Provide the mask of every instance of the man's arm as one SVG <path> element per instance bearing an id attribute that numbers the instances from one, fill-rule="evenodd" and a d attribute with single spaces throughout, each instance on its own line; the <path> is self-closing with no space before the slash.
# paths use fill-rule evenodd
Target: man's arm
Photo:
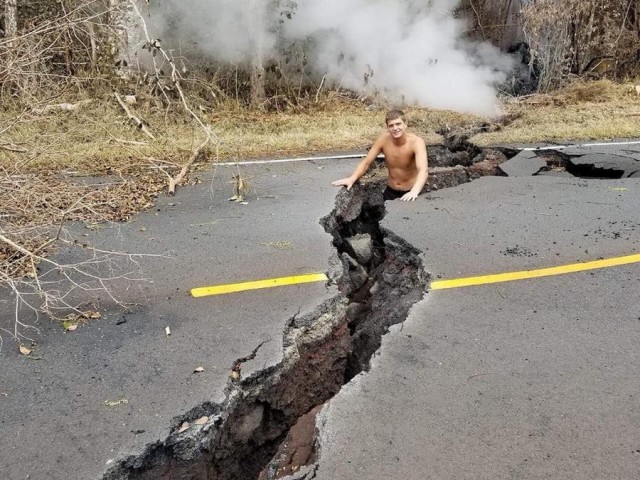
<path id="1" fill-rule="evenodd" d="M 424 141 L 421 137 L 417 137 L 415 148 L 415 159 L 418 172 L 414 186 L 408 193 L 401 197 L 401 201 L 412 201 L 417 198 L 426 183 L 428 176 L 428 163 L 426 145 Z"/>
<path id="2" fill-rule="evenodd" d="M 332 182 L 332 186 L 346 186 L 349 191 L 355 182 L 365 174 L 373 162 L 382 151 L 384 142 L 384 134 L 379 137 L 371 148 L 366 156 L 358 165 L 351 176 Z"/>

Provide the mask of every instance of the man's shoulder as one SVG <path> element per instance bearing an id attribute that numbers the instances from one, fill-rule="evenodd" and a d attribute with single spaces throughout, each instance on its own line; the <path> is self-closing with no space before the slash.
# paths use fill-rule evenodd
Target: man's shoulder
<path id="1" fill-rule="evenodd" d="M 385 142 L 391 141 L 392 137 L 390 133 L 388 131 L 384 131 L 378 136 L 377 140 L 383 142 L 387 143 Z"/>
<path id="2" fill-rule="evenodd" d="M 382 149 L 383 149 L 392 143 L 392 139 L 391 135 L 387 132 L 383 132 L 378 136 L 376 140 L 376 144 Z"/>
<path id="3" fill-rule="evenodd" d="M 412 133 L 408 133 L 406 134 L 408 142 L 415 148 L 426 144 L 423 138 L 416 134 Z"/>

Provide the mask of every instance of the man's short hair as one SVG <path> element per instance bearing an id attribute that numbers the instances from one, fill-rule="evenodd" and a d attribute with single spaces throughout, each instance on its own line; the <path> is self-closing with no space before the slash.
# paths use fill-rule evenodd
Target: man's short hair
<path id="1" fill-rule="evenodd" d="M 402 110 L 398 109 L 392 109 L 386 113 L 385 120 L 385 125 L 388 125 L 390 121 L 400 118 L 405 124 L 406 122 L 406 116 L 404 112 Z"/>

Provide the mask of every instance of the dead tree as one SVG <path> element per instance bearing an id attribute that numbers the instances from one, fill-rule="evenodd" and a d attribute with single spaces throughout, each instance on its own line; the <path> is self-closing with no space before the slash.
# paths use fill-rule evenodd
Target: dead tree
<path id="1" fill-rule="evenodd" d="M 262 31 L 264 30 L 265 14 L 264 6 L 262 0 L 251 0 L 250 5 L 250 14 L 253 25 L 250 26 L 250 30 L 254 36 L 253 39 L 253 50 L 251 59 L 250 72 L 251 105 L 255 107 L 262 105 L 266 97 L 265 88 L 265 77 L 263 44 Z"/>
<path id="2" fill-rule="evenodd" d="M 5 0 L 5 10 L 4 14 L 5 30 L 5 37 L 10 39 L 17 37 L 17 0 Z"/>
<path id="3" fill-rule="evenodd" d="M 624 78 L 638 74 L 638 65 L 637 61 L 640 44 L 638 21 L 638 12 L 639 2 L 635 0 L 542 0 L 526 4 L 522 10 L 525 35 L 542 70 L 540 85 L 541 90 L 549 90 L 560 86 L 569 79 L 576 76 Z"/>
<path id="4" fill-rule="evenodd" d="M 126 76 L 137 44 L 142 44 L 143 34 L 133 3 L 127 0 L 108 0 L 109 10 L 109 21 L 110 33 L 108 41 L 108 46 L 118 73 Z"/>
<path id="5" fill-rule="evenodd" d="M 3 314 L 0 318 L 0 352 L 4 339 L 11 338 L 21 347 L 28 346 L 33 339 L 29 335 L 38 332 L 32 317 L 42 315 L 58 321 L 82 318 L 97 318 L 97 301 L 124 306 L 119 292 L 142 279 L 138 259 L 140 255 L 101 249 L 91 246 L 75 228 L 67 228 L 67 223 L 83 221 L 88 225 L 117 220 L 122 207 L 112 208 L 131 188 L 131 182 L 123 179 L 121 183 L 100 187 L 80 185 L 38 174 L 24 174 L 0 166 L 0 232 L 0 290 L 3 300 L 9 296 L 13 299 L 13 308 L 3 307 Z M 64 261 L 50 256 L 58 249 L 65 249 Z M 159 256 L 143 254 L 150 257 Z"/>

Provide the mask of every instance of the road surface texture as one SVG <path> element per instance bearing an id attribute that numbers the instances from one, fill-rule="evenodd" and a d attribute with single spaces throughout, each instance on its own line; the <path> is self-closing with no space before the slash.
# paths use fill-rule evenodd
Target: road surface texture
<path id="1" fill-rule="evenodd" d="M 333 209 L 336 190 L 329 183 L 351 172 L 358 160 L 260 164 L 241 168 L 253 185 L 246 205 L 230 202 L 233 167 L 219 167 L 195 187 L 182 189 L 130 223 L 88 234 L 87 240 L 103 248 L 167 256 L 139 259 L 148 282 L 131 284 L 120 297 L 137 305 L 129 313 L 102 301 L 103 317 L 70 333 L 42 318 L 34 359 L 18 355 L 7 342 L 0 358 L 0 475 L 6 479 L 245 478 L 234 470 L 213 477 L 201 460 L 217 450 L 210 433 L 233 424 L 217 446 L 226 456 L 249 455 L 256 429 L 274 445 L 254 456 L 272 455 L 283 434 L 273 428 L 281 414 L 306 410 L 328 401 L 316 419 L 318 452 L 290 478 L 356 479 L 425 478 L 637 478 L 640 471 L 640 436 L 638 363 L 640 266 L 633 265 L 513 282 L 429 292 L 422 301 L 404 271 L 411 270 L 416 282 L 427 279 L 413 259 L 418 257 L 433 280 L 535 269 L 639 253 L 640 185 L 635 177 L 638 144 L 523 153 L 503 169 L 511 177 L 484 177 L 453 188 L 433 188 L 413 203 L 390 202 L 381 225 L 401 238 L 369 229 L 379 218 L 353 221 L 384 241 L 391 256 L 410 258 L 411 269 L 380 260 L 379 272 L 364 271 L 344 255 L 363 234 L 346 238 L 347 213 L 333 242 L 347 242 L 336 265 L 335 249 L 319 220 Z M 372 346 L 345 345 L 336 330 L 317 332 L 313 326 L 338 316 L 360 318 L 339 297 L 348 289 L 350 306 L 364 287 L 389 301 L 402 298 L 397 319 L 368 366 L 368 356 L 351 355 L 353 350 Z M 327 271 L 332 281 L 201 298 L 190 297 L 190 288 Z M 313 387 L 343 371 L 347 384 L 338 392 L 334 381 L 317 393 Z M 288 371 L 279 370 L 294 343 L 302 353 Z M 11 326 L 10 300 L 4 296 L 0 325 Z M 405 286 L 399 292 L 375 289 L 388 278 Z M 352 275 L 346 285 L 334 275 L 342 267 Z M 321 332 L 331 342 L 298 340 Z M 318 370 L 308 383 L 295 383 L 312 370 Z M 287 391 L 275 410 L 274 391 Z M 277 469 L 263 471 L 263 478 L 277 478 Z M 523 158 L 537 162 L 534 169 Z"/>
<path id="2" fill-rule="evenodd" d="M 208 172 L 198 187 L 179 189 L 177 196 L 162 198 L 154 210 L 139 215 L 133 222 L 94 232 L 86 239 L 102 248 L 148 254 L 167 254 L 167 258 L 141 258 L 143 273 L 148 282 L 136 283 L 120 297 L 140 305 L 129 314 L 104 302 L 103 319 L 79 327 L 75 332 L 65 334 L 60 326 L 42 318 L 37 325 L 42 331 L 33 354 L 43 359 L 35 360 L 16 354 L 11 341 L 5 338 L 0 374 L 0 402 L 0 479 L 98 479 L 110 459 L 141 451 L 145 445 L 167 435 L 173 418 L 204 402 L 220 401 L 234 360 L 249 355 L 256 346 L 265 341 L 254 361 L 243 369 L 262 368 L 281 360 L 283 328 L 290 316 L 316 306 L 331 291 L 322 282 L 233 295 L 195 299 L 189 296 L 190 288 L 221 283 L 325 271 L 332 251 L 331 240 L 317 220 L 331 210 L 337 190 L 329 184 L 335 175 L 335 162 L 243 167 L 242 172 L 254 184 L 246 206 L 226 200 L 234 193 L 229 181 L 237 169 L 219 166 L 214 175 Z M 12 326 L 12 306 L 5 297 L 1 325 Z M 128 403 L 110 407 L 103 402 L 126 399 Z M 194 375 L 195 368 L 203 367 L 206 371 Z M 164 334 L 169 325 L 171 337 Z"/>
<path id="3" fill-rule="evenodd" d="M 568 479 L 637 478 L 640 473 L 640 390 L 638 345 L 640 341 L 640 267 L 634 265 L 559 276 L 432 292 L 412 310 L 407 321 L 386 336 L 369 372 L 358 376 L 329 403 L 319 418 L 321 453 L 316 479 L 463 479 Z M 426 267 L 435 277 L 452 278 L 545 267 L 640 252 L 639 182 L 631 180 L 591 180 L 541 177 L 483 178 L 456 188 L 430 193 L 421 203 L 391 205 L 384 224 L 424 252 Z"/>

